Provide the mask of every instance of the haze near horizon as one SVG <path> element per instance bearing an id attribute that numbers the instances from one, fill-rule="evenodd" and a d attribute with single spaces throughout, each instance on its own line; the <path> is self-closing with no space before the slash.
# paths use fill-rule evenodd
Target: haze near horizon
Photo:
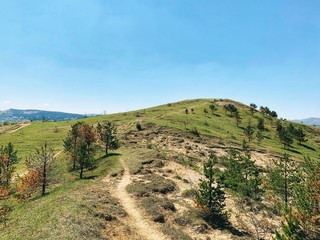
<path id="1" fill-rule="evenodd" d="M 1 3 L 0 14 L 0 29 L 2 33 L 0 41 L 0 77 L 3 91 L 0 96 L 0 110 L 14 108 L 23 109 L 39 109 L 57 111 L 84 113 L 111 113 L 143 108 L 192 98 L 227 98 L 247 104 L 254 103 L 268 107 L 278 113 L 280 117 L 291 119 L 299 119 L 311 117 L 320 117 L 320 83 L 319 79 L 320 49 L 320 3 L 316 1 L 179 1 L 109 1 L 95 0 L 89 1 L 67 0 L 58 0 L 53 2 L 32 0 L 28 1 L 13 0 Z"/>

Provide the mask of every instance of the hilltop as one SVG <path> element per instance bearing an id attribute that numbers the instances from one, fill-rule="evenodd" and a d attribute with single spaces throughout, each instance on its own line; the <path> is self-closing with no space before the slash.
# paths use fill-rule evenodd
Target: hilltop
<path id="1" fill-rule="evenodd" d="M 305 155 L 318 160 L 320 148 L 320 129 L 310 126 L 281 120 L 283 126 L 293 125 L 297 129 L 302 128 L 308 141 L 301 144 L 294 140 L 286 150 L 280 142 L 276 132 L 278 119 L 252 109 L 248 106 L 230 99 L 196 99 L 161 105 L 156 107 L 123 113 L 85 118 L 80 120 L 94 126 L 103 121 L 112 121 L 117 127 L 121 148 L 105 156 L 103 149 L 99 149 L 96 155 L 96 167 L 91 171 L 85 172 L 85 179 L 81 180 L 76 172 L 71 172 L 67 155 L 63 150 L 63 142 L 71 126 L 79 120 L 55 122 L 36 121 L 27 125 L 17 124 L 0 127 L 0 146 L 12 142 L 17 150 L 21 159 L 16 166 L 16 173 L 23 175 L 26 171 L 23 160 L 46 140 L 56 154 L 53 176 L 54 181 L 49 188 L 49 193 L 43 197 L 36 195 L 29 200 L 15 203 L 6 227 L 1 230 L 0 239 L 134 239 L 249 239 L 256 238 L 257 232 L 268 240 L 281 223 L 281 216 L 271 209 L 272 203 L 272 194 L 265 194 L 261 208 L 254 212 L 248 209 L 238 198 L 235 192 L 228 190 L 226 194 L 226 205 L 230 212 L 230 225 L 226 227 L 218 227 L 210 224 L 202 218 L 194 201 L 195 190 L 203 176 L 202 170 L 203 162 L 209 158 L 211 152 L 215 152 L 218 156 L 225 156 L 231 148 L 241 151 L 245 139 L 247 143 L 253 160 L 263 174 L 267 173 L 267 168 L 272 165 L 274 159 L 278 159 L 286 152 L 297 162 L 302 161 Z M 235 106 L 241 118 L 239 122 L 223 107 L 229 104 Z M 256 134 L 259 119 L 264 119 L 264 128 L 260 141 Z M 253 139 L 249 141 L 244 132 L 249 124 L 254 130 Z M 220 159 L 218 165 L 220 170 L 228 168 L 228 164 Z M 211 112 L 210 105 L 215 104 L 217 109 Z"/>
<path id="2" fill-rule="evenodd" d="M 80 119 L 84 117 L 84 115 L 71 113 L 59 112 L 53 111 L 49 111 L 30 109 L 23 110 L 15 109 L 8 109 L 10 110 L 0 111 L 0 122 L 16 122 L 37 121 L 56 121 L 69 120 Z"/>

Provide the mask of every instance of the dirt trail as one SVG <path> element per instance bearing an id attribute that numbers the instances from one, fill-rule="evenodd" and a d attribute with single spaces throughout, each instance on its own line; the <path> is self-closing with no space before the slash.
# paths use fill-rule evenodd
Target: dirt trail
<path id="1" fill-rule="evenodd" d="M 127 213 L 130 219 L 129 223 L 137 232 L 143 239 L 154 240 L 160 240 L 171 239 L 167 237 L 159 231 L 157 229 L 156 224 L 150 221 L 146 220 L 142 214 L 140 209 L 136 205 L 134 199 L 130 196 L 126 190 L 126 186 L 132 182 L 128 167 L 126 165 L 125 160 L 126 156 L 125 154 L 121 156 L 121 163 L 124 169 L 124 173 L 121 180 L 117 186 L 116 191 L 114 191 L 114 197 L 116 197 Z"/>
<path id="2" fill-rule="evenodd" d="M 21 124 L 20 127 L 19 127 L 16 129 L 9 131 L 9 133 L 13 133 L 17 131 L 30 125 L 30 123 L 25 123 L 27 124 Z"/>

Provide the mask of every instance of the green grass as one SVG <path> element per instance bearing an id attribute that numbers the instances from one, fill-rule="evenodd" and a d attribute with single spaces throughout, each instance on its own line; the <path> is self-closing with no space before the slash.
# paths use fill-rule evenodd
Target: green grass
<path id="1" fill-rule="evenodd" d="M 218 109 L 213 116 L 210 112 L 206 115 L 202 112 L 205 108 L 209 109 L 209 106 L 213 99 L 199 99 L 197 100 L 189 100 L 171 104 L 170 106 L 164 105 L 143 110 L 107 116 L 110 120 L 126 123 L 142 122 L 142 126 L 148 123 L 152 123 L 181 131 L 190 133 L 195 127 L 201 135 L 208 136 L 218 143 L 221 142 L 227 146 L 241 146 L 244 139 L 246 139 L 244 135 L 244 129 L 250 122 L 252 126 L 256 126 L 258 122 L 258 118 L 264 118 L 267 131 L 262 132 L 264 137 L 260 145 L 255 135 L 249 145 L 254 149 L 258 149 L 267 153 L 281 154 L 285 152 L 283 146 L 279 141 L 275 131 L 276 119 L 264 116 L 257 111 L 252 118 L 249 107 L 239 103 L 229 100 L 217 101 Z M 297 123 L 292 123 L 296 127 L 302 127 L 308 138 L 308 142 L 304 143 L 305 146 L 299 146 L 296 140 L 293 142 L 291 149 L 288 153 L 293 156 L 300 159 L 304 156 L 319 157 L 320 131 L 318 128 Z M 222 107 L 226 102 L 230 102 L 235 105 L 238 109 L 242 118 L 242 122 L 237 128 L 235 119 L 226 115 Z M 189 110 L 189 114 L 185 114 L 185 108 L 196 110 L 194 115 Z M 183 123 L 186 119 L 189 123 L 186 130 Z M 285 126 L 290 122 L 284 121 Z M 140 117 L 136 117 L 138 112 L 140 113 Z M 134 128 L 134 123 L 131 127 Z M 254 134 L 256 134 L 256 128 Z"/>
<path id="2" fill-rule="evenodd" d="M 258 112 L 251 118 L 249 108 L 241 104 L 228 100 L 217 100 L 218 108 L 214 116 L 209 112 L 206 117 L 202 110 L 205 108 L 209 109 L 209 106 L 213 99 L 199 99 L 195 100 L 189 100 L 171 104 L 170 106 L 164 105 L 143 110 L 87 118 L 80 120 L 94 125 L 103 120 L 113 121 L 119 126 L 120 130 L 135 130 L 137 122 L 141 122 L 143 128 L 146 123 L 152 123 L 185 132 L 189 132 L 196 127 L 200 134 L 208 136 L 217 142 L 221 142 L 227 146 L 238 145 L 240 146 L 245 138 L 243 130 L 250 121 L 252 126 L 256 126 L 258 121 L 257 118 L 264 118 L 266 127 L 268 131 L 263 132 L 264 138 L 261 144 L 259 144 L 256 137 L 249 143 L 252 148 L 279 154 L 284 152 L 283 145 L 279 142 L 275 132 L 275 125 L 276 119 L 264 117 Z M 39 146 L 43 141 L 47 140 L 52 149 L 58 150 L 63 148 L 63 144 L 62 140 L 66 137 L 67 132 L 75 121 L 64 121 L 60 122 L 34 122 L 30 125 L 13 133 L 0 134 L 0 145 L 4 145 L 11 141 L 14 144 L 22 159 L 23 158 L 34 151 L 34 148 Z M 308 142 L 304 143 L 305 146 L 299 146 L 295 140 L 289 155 L 290 154 L 300 159 L 304 156 L 319 157 L 320 135 L 320 129 L 297 123 L 293 123 L 296 127 L 301 126 L 307 135 Z M 223 108 L 223 104 L 230 101 L 239 109 L 242 118 L 242 123 L 237 128 L 235 119 L 225 115 Z M 189 110 L 189 114 L 184 114 L 186 108 L 196 110 L 194 115 Z M 186 131 L 183 121 L 189 121 Z M 6 128 L 9 126 L 1 126 L 0 133 L 2 128 Z M 57 127 L 58 132 L 54 132 Z M 17 165 L 19 170 L 21 165 Z M 139 117 L 136 116 L 139 112 Z"/>
<path id="3" fill-rule="evenodd" d="M 100 197 L 105 194 L 101 185 L 101 177 L 111 173 L 118 173 L 123 170 L 118 160 L 118 156 L 114 155 L 107 158 L 98 158 L 97 163 L 97 168 L 89 172 L 85 172 L 85 180 L 77 180 L 79 177 L 77 172 L 67 172 L 68 165 L 62 153 L 54 164 L 54 178 L 56 182 L 48 188 L 48 193 L 43 197 L 37 195 L 28 201 L 24 202 L 15 202 L 13 206 L 13 210 L 10 214 L 8 223 L 6 228 L 1 229 L 0 239 L 102 239 L 101 231 L 104 223 L 103 219 L 96 217 L 102 214 L 94 207 L 99 203 L 92 203 L 88 200 L 88 196 L 93 196 L 93 189 Z M 99 199 L 97 195 L 94 199 Z M 116 211 L 121 212 L 121 208 Z"/>
<path id="4" fill-rule="evenodd" d="M 91 190 L 98 186 L 97 179 L 112 173 L 120 173 L 122 169 L 117 155 L 111 156 L 107 159 L 103 158 L 103 150 L 97 154 L 97 168 L 91 172 L 85 172 L 85 180 L 79 181 L 78 173 L 69 173 L 65 153 L 60 154 L 56 162 L 54 174 L 57 180 L 56 184 L 48 189 L 49 194 L 41 198 L 36 198 L 24 203 L 15 203 L 13 211 L 10 216 L 7 229 L 1 230 L 0 239 L 85 239 L 99 239 L 98 229 L 101 229 L 101 220 L 95 216 L 95 210 L 87 207 L 89 203 L 83 196 L 89 196 Z M 255 137 L 250 144 L 251 148 L 268 153 L 280 155 L 285 151 L 276 136 L 275 129 L 276 119 L 264 117 L 258 112 L 252 117 L 249 112 L 249 108 L 241 104 L 231 101 L 239 110 L 243 121 L 237 128 L 235 119 L 225 115 L 223 105 L 231 100 L 217 100 L 218 109 L 213 116 L 210 112 L 209 106 L 213 99 L 197 99 L 184 101 L 137 111 L 88 118 L 80 120 L 93 125 L 106 120 L 115 122 L 119 129 L 119 135 L 125 131 L 136 130 L 136 123 L 140 122 L 143 128 L 147 127 L 149 123 L 155 124 L 187 135 L 191 134 L 192 129 L 197 128 L 201 138 L 205 136 L 218 144 L 223 144 L 227 146 L 241 146 L 244 138 L 243 129 L 250 121 L 252 126 L 256 126 L 258 117 L 264 118 L 267 131 L 263 132 L 264 138 L 260 145 Z M 17 125 L 0 126 L 0 145 L 5 145 L 12 142 L 21 159 L 16 168 L 17 173 L 25 172 L 24 161 L 25 157 L 34 152 L 44 141 L 48 141 L 49 146 L 57 152 L 63 148 L 63 140 L 66 136 L 69 129 L 76 121 L 64 121 L 60 122 L 33 122 L 28 126 L 13 133 L 9 133 Z M 320 129 L 296 123 L 293 123 L 295 127 L 301 126 L 307 135 L 308 141 L 303 146 L 299 146 L 295 140 L 291 149 L 288 153 L 298 159 L 302 159 L 304 155 L 319 159 Z M 136 149 L 130 159 L 126 160 L 131 172 L 140 171 L 143 167 L 144 162 L 154 158 L 152 149 Z M 144 188 L 150 194 L 154 187 L 149 184 L 147 189 L 142 182 L 134 192 L 138 192 Z M 150 179 L 155 186 L 168 183 L 162 179 Z M 186 130 L 183 123 L 186 119 L 189 123 Z M 209 109 L 209 114 L 204 115 L 204 108 Z M 185 108 L 189 108 L 189 114 L 185 114 Z M 193 107 L 195 114 L 190 113 Z M 175 235 L 175 229 L 171 233 Z M 172 231 L 169 227 L 167 231 Z"/>

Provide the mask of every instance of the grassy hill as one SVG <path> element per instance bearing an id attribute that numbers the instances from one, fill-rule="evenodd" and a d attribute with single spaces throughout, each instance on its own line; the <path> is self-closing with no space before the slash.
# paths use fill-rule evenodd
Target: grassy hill
<path id="1" fill-rule="evenodd" d="M 251 116 L 249 106 L 227 99 L 197 99 L 167 104 L 161 106 L 130 112 L 86 118 L 80 120 L 93 125 L 105 120 L 114 122 L 118 128 L 118 133 L 122 148 L 106 158 L 102 149 L 97 152 L 97 168 L 85 174 L 86 180 L 79 180 L 77 173 L 68 171 L 68 162 L 64 152 L 58 155 L 54 167 L 54 183 L 50 186 L 48 195 L 42 197 L 36 196 L 29 201 L 15 202 L 6 227 L 1 230 L 0 239 L 143 239 L 143 227 L 138 232 L 136 223 L 129 221 L 132 214 L 114 193 L 123 191 L 117 184 L 124 175 L 134 179 L 127 183 L 134 204 L 146 213 L 146 222 L 142 221 L 140 225 L 151 229 L 172 239 L 191 239 L 201 232 L 203 238 L 221 236 L 225 239 L 232 239 L 236 236 L 245 239 L 253 237 L 246 235 L 253 231 L 248 219 L 243 221 L 247 228 L 241 227 L 236 214 L 237 204 L 230 195 L 227 206 L 234 208 L 232 218 L 237 231 L 229 230 L 210 229 L 202 220 L 195 216 L 192 202 L 186 193 L 195 187 L 200 177 L 202 161 L 206 159 L 210 151 L 214 151 L 219 155 L 225 154 L 231 146 L 240 149 L 245 138 L 244 129 L 249 123 L 255 128 L 260 117 L 264 119 L 266 129 L 263 133 L 263 139 L 260 143 L 255 136 L 249 144 L 257 164 L 264 167 L 276 158 L 287 152 L 298 161 L 307 156 L 318 159 L 320 147 L 320 129 L 297 123 L 292 123 L 296 128 L 301 127 L 306 134 L 308 141 L 300 145 L 295 141 L 287 151 L 279 142 L 275 129 L 277 119 L 256 112 Z M 25 173 L 24 159 L 46 140 L 56 153 L 63 149 L 63 141 L 70 127 L 78 120 L 55 122 L 33 122 L 28 125 L 15 124 L 0 127 L 0 146 L 12 141 L 21 158 L 16 167 L 16 173 L 21 174 Z M 242 121 L 237 127 L 235 118 L 225 113 L 223 106 L 229 103 L 235 105 L 239 110 Z M 208 106 L 213 102 L 219 107 L 213 115 Z M 160 215 L 166 222 L 154 224 Z M 165 193 L 158 193 L 159 189 L 170 189 Z M 153 206 L 164 209 L 161 214 Z M 139 131 L 136 127 L 139 122 L 143 130 Z M 288 121 L 283 121 L 283 125 L 289 125 Z M 206 108 L 208 113 L 203 112 Z"/>

